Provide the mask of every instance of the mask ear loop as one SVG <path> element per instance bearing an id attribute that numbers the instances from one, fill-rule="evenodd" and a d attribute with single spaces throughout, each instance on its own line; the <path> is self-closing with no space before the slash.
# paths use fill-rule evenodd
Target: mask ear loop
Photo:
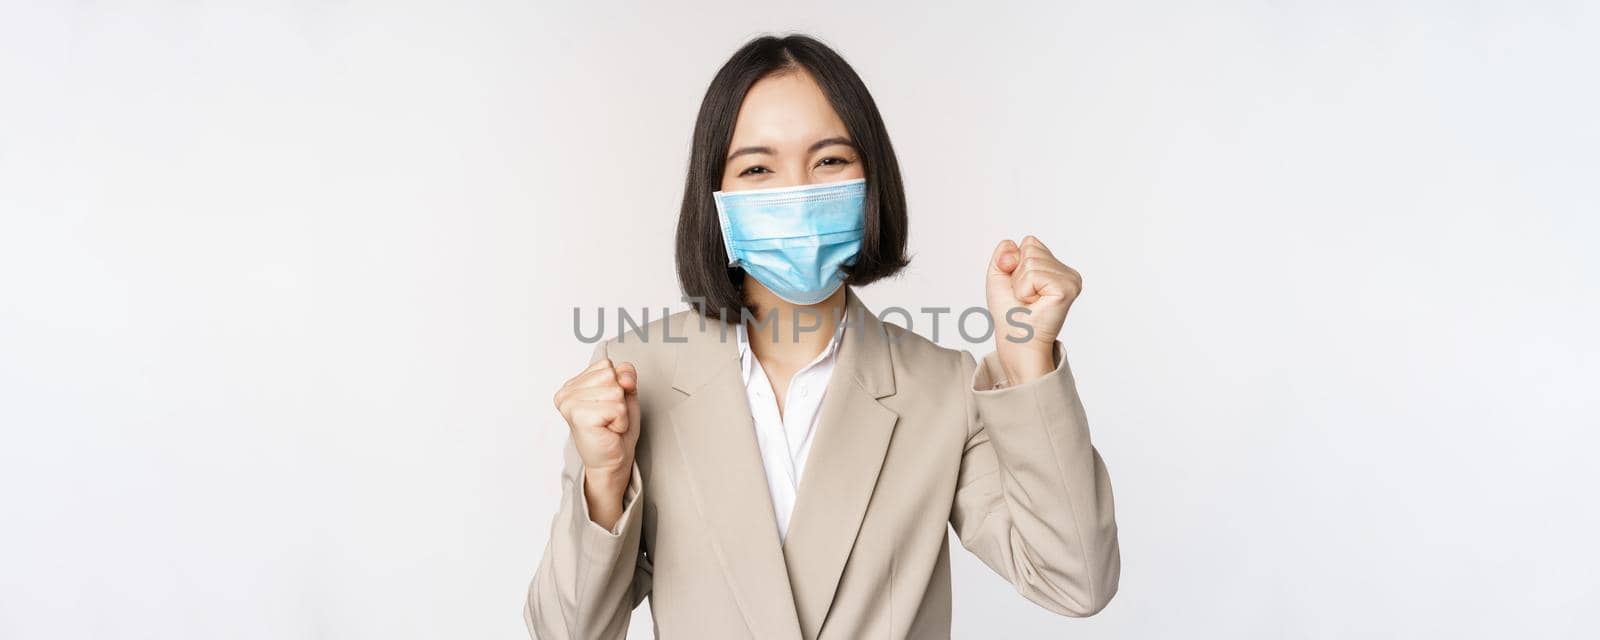
<path id="1" fill-rule="evenodd" d="M 733 267 L 738 266 L 739 262 L 734 251 L 731 240 L 731 223 L 723 205 L 721 193 L 713 193 L 713 199 L 718 215 L 722 240 L 728 260 L 727 267 Z"/>

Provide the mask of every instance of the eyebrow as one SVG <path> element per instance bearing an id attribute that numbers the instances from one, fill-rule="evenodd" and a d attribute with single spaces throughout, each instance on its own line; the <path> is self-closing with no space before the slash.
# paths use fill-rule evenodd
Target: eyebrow
<path id="1" fill-rule="evenodd" d="M 807 150 L 807 154 L 814 153 L 819 150 L 832 145 L 843 145 L 856 148 L 854 144 L 846 137 L 830 137 L 819 140 L 811 145 Z M 724 162 L 728 162 L 739 156 L 750 154 L 761 154 L 776 155 L 771 147 L 763 146 L 747 146 L 734 151 L 727 156 Z"/>
<path id="2" fill-rule="evenodd" d="M 848 146 L 854 149 L 855 145 L 848 138 L 842 137 L 831 137 L 822 139 L 812 144 L 807 150 L 807 154 L 814 153 L 826 147 L 834 145 L 841 145 Z"/>

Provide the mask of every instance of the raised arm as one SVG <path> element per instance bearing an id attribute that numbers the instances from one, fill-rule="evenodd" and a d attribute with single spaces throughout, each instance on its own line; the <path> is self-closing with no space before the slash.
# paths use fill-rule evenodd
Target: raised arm
<path id="1" fill-rule="evenodd" d="M 554 399 L 569 427 L 569 438 L 564 450 L 561 501 L 540 566 L 529 588 L 523 617 L 534 639 L 599 638 L 625 638 L 632 610 L 650 592 L 652 567 L 640 549 L 643 482 L 632 455 L 638 438 L 637 373 L 630 364 L 612 365 L 603 342 L 596 349 L 589 367 L 565 384 Z"/>
<path id="2" fill-rule="evenodd" d="M 996 324 L 996 351 L 979 364 L 965 353 L 961 393 L 967 397 L 968 433 L 951 521 L 963 545 L 1016 586 L 1021 595 L 1055 612 L 1072 616 L 1089 616 L 1101 610 L 1116 592 L 1120 573 L 1120 556 L 1109 475 L 1091 441 L 1086 416 L 1058 337 L 1069 309 L 1083 288 L 1080 273 L 1058 260 L 1038 238 L 1027 235 L 1020 244 L 1005 239 L 995 248 L 986 272 L 986 304 Z"/>

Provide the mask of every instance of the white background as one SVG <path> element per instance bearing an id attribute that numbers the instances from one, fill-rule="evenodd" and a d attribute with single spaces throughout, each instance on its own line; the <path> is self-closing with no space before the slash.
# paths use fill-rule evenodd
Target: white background
<path id="1" fill-rule="evenodd" d="M 206 2 L 66 3 L 0 11 L 0 638 L 524 638 L 519 608 L 555 511 L 561 424 L 549 397 L 591 351 L 571 336 L 571 306 L 677 306 L 670 242 L 697 103 L 716 68 L 749 37 L 768 30 L 809 30 L 837 47 L 866 79 L 884 113 L 907 178 L 915 259 L 903 278 L 861 290 L 875 308 L 981 305 L 983 264 L 998 239 L 1036 233 L 1087 277 L 1066 334 L 1097 442 L 1114 477 L 1124 559 L 1121 595 L 1097 618 L 1060 619 L 1028 603 L 958 547 L 954 558 L 957 637 L 1190 638 L 1574 638 L 1600 635 L 1596 462 L 1600 176 L 1600 22 L 1593 3 L 1074 3 L 943 9 L 920 3 L 535 4 L 293 1 L 245 7 Z"/>

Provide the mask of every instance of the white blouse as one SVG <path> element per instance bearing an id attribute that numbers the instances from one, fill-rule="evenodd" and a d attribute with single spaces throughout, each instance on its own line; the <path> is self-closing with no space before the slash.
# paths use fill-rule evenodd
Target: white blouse
<path id="1" fill-rule="evenodd" d="M 834 365 L 845 324 L 841 323 L 825 348 L 812 362 L 794 374 L 786 393 L 781 417 L 771 383 L 749 346 L 746 328 L 741 322 L 737 330 L 739 353 L 744 381 L 780 538 L 785 540 L 803 469 L 819 419 L 819 412 Z M 770 333 L 757 338 L 770 338 Z"/>

